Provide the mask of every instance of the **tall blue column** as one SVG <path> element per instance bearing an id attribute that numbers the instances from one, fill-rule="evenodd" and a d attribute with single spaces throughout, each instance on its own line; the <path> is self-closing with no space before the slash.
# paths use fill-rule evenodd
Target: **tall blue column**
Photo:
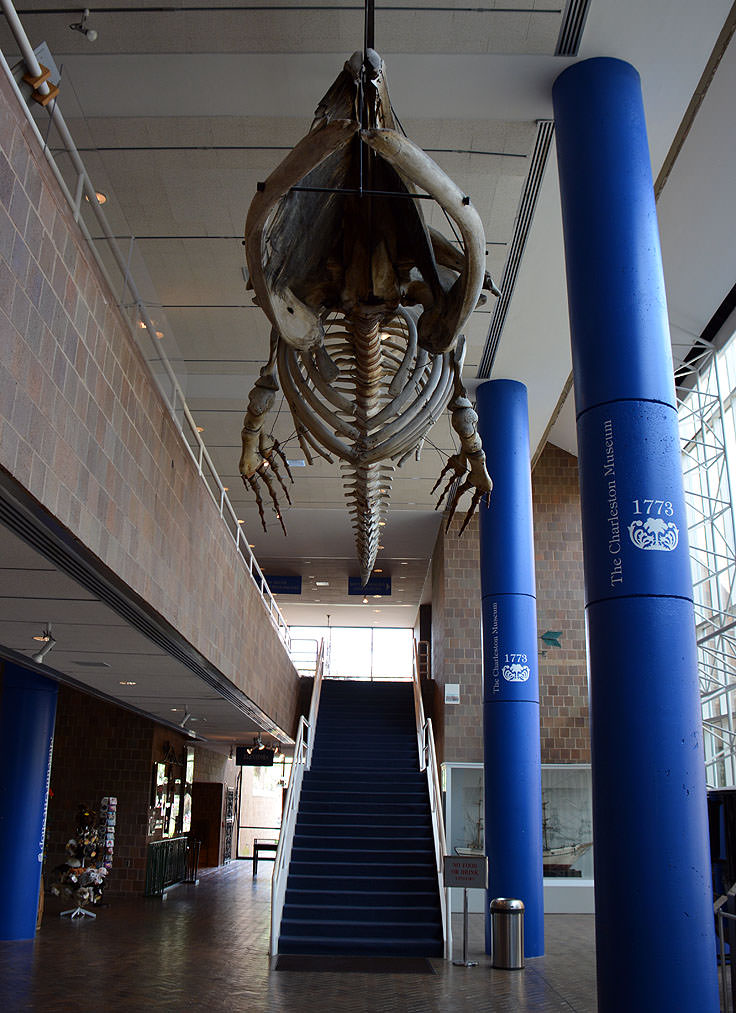
<path id="1" fill-rule="evenodd" d="M 0 914 L 0 940 L 30 939 L 35 936 L 45 832 L 46 816 L 57 693 L 56 682 L 6 662 L 0 677 L 0 850 L 6 870 Z"/>
<path id="2" fill-rule="evenodd" d="M 503 897 L 519 899 L 525 903 L 525 955 L 530 957 L 544 954 L 541 776 L 536 606 L 527 397 L 525 385 L 512 380 L 495 380 L 482 384 L 476 393 L 479 429 L 494 485 L 490 506 L 480 509 L 480 532 L 483 648 L 483 690 L 485 787 L 485 832 L 489 871 L 488 899 Z"/>
<path id="3" fill-rule="evenodd" d="M 559 76 L 553 88 L 575 386 L 584 547 L 593 769 L 597 953 L 599 1010 L 608 1013 L 681 1010 L 714 1013 L 719 1009 L 711 899 L 704 768 L 691 583 L 673 373 L 659 241 L 640 82 L 637 72 L 625 62 L 604 58 L 577 63 Z"/>

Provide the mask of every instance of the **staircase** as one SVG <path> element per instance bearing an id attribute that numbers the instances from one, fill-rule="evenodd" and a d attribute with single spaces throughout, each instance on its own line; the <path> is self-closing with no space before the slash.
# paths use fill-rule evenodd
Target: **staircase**
<path id="1" fill-rule="evenodd" d="M 443 956 L 443 933 L 426 774 L 419 770 L 412 684 L 408 683 L 372 683 L 326 680 L 322 687 L 311 768 L 304 773 L 277 951 L 284 953 L 390 956 Z"/>

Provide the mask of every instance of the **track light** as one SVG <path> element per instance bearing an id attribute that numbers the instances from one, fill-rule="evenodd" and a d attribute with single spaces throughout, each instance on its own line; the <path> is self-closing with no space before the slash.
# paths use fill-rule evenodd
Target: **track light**
<path id="1" fill-rule="evenodd" d="M 42 642 L 43 646 L 35 653 L 31 656 L 32 660 L 38 663 L 43 663 L 46 656 L 51 650 L 55 646 L 56 642 L 51 632 L 50 625 L 47 625 L 40 636 L 34 636 L 34 640 Z"/>
<path id="2" fill-rule="evenodd" d="M 69 25 L 69 28 L 82 34 L 86 37 L 89 42 L 93 42 L 97 40 L 98 36 L 98 32 L 94 29 L 87 27 L 87 19 L 90 13 L 89 9 L 84 9 L 80 21 Z"/>

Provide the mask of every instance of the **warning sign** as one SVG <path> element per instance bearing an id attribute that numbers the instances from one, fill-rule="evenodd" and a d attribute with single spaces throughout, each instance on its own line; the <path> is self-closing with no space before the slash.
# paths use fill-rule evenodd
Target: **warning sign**
<path id="1" fill-rule="evenodd" d="M 446 887 L 458 887 L 467 889 L 474 888 L 487 888 L 488 882 L 488 868 L 486 856 L 444 856 L 444 878 Z"/>

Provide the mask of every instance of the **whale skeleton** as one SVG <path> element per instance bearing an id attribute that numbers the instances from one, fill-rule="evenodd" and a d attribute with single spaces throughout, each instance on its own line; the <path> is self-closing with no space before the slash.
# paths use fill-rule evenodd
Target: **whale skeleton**
<path id="1" fill-rule="evenodd" d="M 265 487 L 284 532 L 279 490 L 291 501 L 279 460 L 289 480 L 294 481 L 281 447 L 264 429 L 280 387 L 292 412 L 297 438 L 308 464 L 317 456 L 340 461 L 363 585 L 373 570 L 389 502 L 393 472 L 413 454 L 418 459 L 426 433 L 447 407 L 460 443 L 458 452 L 450 456 L 432 491 L 445 482 L 437 506 L 447 497 L 448 527 L 463 493 L 473 491 L 461 534 L 482 498 L 490 499 L 491 486 L 473 409 L 461 380 L 465 341 L 461 331 L 475 307 L 485 299 L 482 289 L 501 295 L 485 269 L 485 240 L 481 221 L 469 199 L 420 148 L 398 129 L 388 95 L 383 61 L 372 49 L 353 54 L 317 108 L 311 129 L 259 187 L 248 211 L 245 232 L 246 261 L 254 300 L 272 323 L 270 355 L 250 393 L 242 431 L 241 477 L 254 492 L 262 524 L 266 527 L 262 491 Z M 425 224 L 420 204 L 427 196 L 437 202 L 454 229 L 455 243 Z"/>

